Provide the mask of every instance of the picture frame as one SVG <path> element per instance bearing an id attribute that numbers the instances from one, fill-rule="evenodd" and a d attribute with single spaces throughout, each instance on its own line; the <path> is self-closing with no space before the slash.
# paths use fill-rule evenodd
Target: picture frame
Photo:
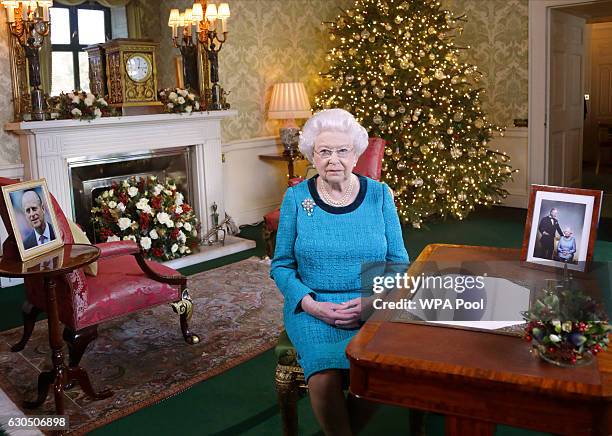
<path id="1" fill-rule="evenodd" d="M 564 268 L 579 272 L 585 272 L 592 261 L 597 229 L 599 221 L 603 196 L 603 191 L 542 185 L 531 185 L 529 203 L 521 254 L 521 260 L 528 266 L 536 266 L 553 269 Z"/>
<path id="2" fill-rule="evenodd" d="M 26 261 L 34 258 L 63 246 L 64 244 L 60 234 L 56 216 L 48 190 L 46 179 L 41 179 L 2 186 L 2 192 L 15 241 L 22 261 Z"/>

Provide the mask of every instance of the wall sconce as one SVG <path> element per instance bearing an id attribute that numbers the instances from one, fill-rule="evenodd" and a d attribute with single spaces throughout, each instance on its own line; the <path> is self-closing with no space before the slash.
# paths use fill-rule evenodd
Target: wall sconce
<path id="1" fill-rule="evenodd" d="M 50 19 L 49 8 L 53 6 L 53 0 L 32 1 L 28 0 L 2 0 L 1 3 L 6 9 L 9 28 L 11 33 L 23 48 L 28 64 L 29 80 L 31 103 L 31 114 L 32 120 L 45 120 L 43 91 L 39 88 L 41 84 L 39 50 L 50 30 Z M 16 52 L 12 62 L 17 64 L 22 61 L 16 58 L 18 54 Z"/>

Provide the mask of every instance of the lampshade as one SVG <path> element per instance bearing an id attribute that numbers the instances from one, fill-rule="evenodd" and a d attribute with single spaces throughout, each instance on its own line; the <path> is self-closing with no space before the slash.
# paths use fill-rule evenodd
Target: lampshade
<path id="1" fill-rule="evenodd" d="M 185 27 L 185 16 L 184 12 L 183 12 L 179 14 L 178 26 L 183 27 Z"/>
<path id="2" fill-rule="evenodd" d="M 229 4 L 227 3 L 221 3 L 218 8 L 217 18 L 221 19 L 225 19 L 230 18 L 230 11 Z"/>
<path id="3" fill-rule="evenodd" d="M 206 10 L 205 16 L 208 21 L 213 22 L 217 19 L 217 8 L 215 4 L 208 4 Z"/>
<path id="4" fill-rule="evenodd" d="M 1 3 L 4 6 L 8 8 L 8 7 L 17 8 L 19 4 L 18 5 L 18 0 L 2 0 Z"/>
<path id="5" fill-rule="evenodd" d="M 53 7 L 53 0 L 38 0 L 38 6 L 43 7 Z"/>
<path id="6" fill-rule="evenodd" d="M 290 83 L 278 83 L 274 85 L 268 115 L 268 119 L 290 119 L 309 118 L 311 115 L 311 108 L 304 84 L 300 82 L 292 82 Z"/>
<path id="7" fill-rule="evenodd" d="M 194 3 L 192 7 L 192 13 L 193 21 L 196 22 L 202 21 L 204 19 L 204 15 L 201 3 Z"/>
<path id="8" fill-rule="evenodd" d="M 191 25 L 193 20 L 192 9 L 188 8 L 187 8 L 184 13 L 184 18 L 185 26 L 189 26 Z"/>
<path id="9" fill-rule="evenodd" d="M 177 26 L 180 24 L 180 11 L 177 9 L 171 9 L 168 22 L 168 27 Z"/>

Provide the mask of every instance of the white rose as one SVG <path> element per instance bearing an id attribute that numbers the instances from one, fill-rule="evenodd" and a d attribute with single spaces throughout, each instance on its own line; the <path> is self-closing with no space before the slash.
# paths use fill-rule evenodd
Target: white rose
<path id="1" fill-rule="evenodd" d="M 142 237 L 140 241 L 140 243 L 141 247 L 145 250 L 147 250 L 151 248 L 151 238 L 147 237 Z"/>
<path id="2" fill-rule="evenodd" d="M 153 215 L 153 211 L 151 207 L 152 206 L 147 205 L 141 210 L 145 213 L 151 215 Z"/>
<path id="3" fill-rule="evenodd" d="M 109 193 L 108 191 L 104 191 L 102 195 L 103 198 L 107 198 L 109 197 Z"/>
<path id="4" fill-rule="evenodd" d="M 187 248 L 187 247 L 183 245 L 183 247 L 182 245 L 179 249 L 179 253 L 184 254 Z"/>
<path id="5" fill-rule="evenodd" d="M 172 220 L 168 220 L 170 221 L 166 222 L 166 226 L 169 228 L 175 227 L 174 226 L 174 222 Z"/>
<path id="6" fill-rule="evenodd" d="M 180 104 L 184 104 L 185 102 L 185 101 L 184 97 L 180 96 L 182 97 L 178 97 L 177 102 Z"/>
<path id="7" fill-rule="evenodd" d="M 126 208 L 126 206 L 121 202 L 120 201 L 117 205 L 117 208 L 122 212 L 124 212 Z"/>
<path id="8" fill-rule="evenodd" d="M 72 99 L 72 103 L 75 104 L 80 104 L 81 100 L 79 96 L 72 95 L 74 96 L 70 97 Z"/>
<path id="9" fill-rule="evenodd" d="M 182 214 L 183 212 L 183 210 L 181 206 L 176 206 L 175 211 L 176 214 Z"/>
<path id="10" fill-rule="evenodd" d="M 191 252 L 191 251 L 188 247 L 185 252 L 186 254 L 190 254 Z"/>
<path id="11" fill-rule="evenodd" d="M 124 236 L 123 239 L 125 241 L 127 240 L 131 240 L 136 241 L 136 237 L 134 235 L 130 235 L 128 236 Z"/>
<path id="12" fill-rule="evenodd" d="M 184 197 L 182 193 L 178 192 L 177 191 L 175 198 L 175 205 L 177 206 L 181 206 L 183 203 Z"/>
<path id="13" fill-rule="evenodd" d="M 195 237 L 197 237 L 198 233 L 197 230 L 193 230 L 192 232 L 192 236 Z"/>
<path id="14" fill-rule="evenodd" d="M 100 105 L 105 106 L 109 105 L 108 104 L 105 100 L 104 98 L 99 98 L 97 101 Z"/>
<path id="15" fill-rule="evenodd" d="M 174 108 L 174 104 L 170 102 L 168 104 L 167 102 L 167 106 L 169 109 L 173 109 Z"/>
<path id="16" fill-rule="evenodd" d="M 177 90 L 178 94 L 179 94 L 183 97 L 186 97 L 188 95 L 188 91 L 184 89 L 179 89 L 181 90 Z"/>
<path id="17" fill-rule="evenodd" d="M 190 223 L 189 222 L 185 222 L 187 223 L 184 223 L 184 229 L 189 232 L 192 230 L 192 227 Z"/>
<path id="18" fill-rule="evenodd" d="M 178 228 L 182 228 L 184 225 L 183 223 L 179 221 L 179 222 L 176 223 L 176 227 Z"/>
<path id="19" fill-rule="evenodd" d="M 173 253 L 177 253 L 176 252 L 178 249 L 179 248 L 177 244 L 173 244 L 171 248 L 171 252 Z"/>
<path id="20" fill-rule="evenodd" d="M 160 224 L 166 224 L 169 220 L 170 222 L 170 218 L 168 214 L 164 212 L 161 212 L 156 215 L 156 217 L 157 219 Z"/>
<path id="21" fill-rule="evenodd" d="M 108 190 L 109 196 L 113 196 L 114 194 L 114 189 L 110 189 L 109 192 Z"/>
<path id="22" fill-rule="evenodd" d="M 178 96 L 177 95 L 175 92 L 171 92 L 168 97 L 171 100 L 176 100 Z"/>
<path id="23" fill-rule="evenodd" d="M 136 203 L 136 208 L 140 210 L 144 210 L 148 205 L 148 199 L 143 197 Z"/>
<path id="24" fill-rule="evenodd" d="M 178 241 L 184 244 L 186 241 L 186 235 L 181 231 L 179 231 L 177 238 Z"/>
<path id="25" fill-rule="evenodd" d="M 116 242 L 121 240 L 118 236 L 114 235 L 107 237 L 106 243 L 107 242 Z"/>
<path id="26" fill-rule="evenodd" d="M 157 229 L 152 229 L 149 233 L 150 238 L 154 240 L 159 238 L 159 236 L 156 230 Z"/>
<path id="27" fill-rule="evenodd" d="M 82 114 L 81 110 L 77 108 L 75 108 L 71 110 L 72 115 L 75 116 L 81 116 Z"/>
<path id="28" fill-rule="evenodd" d="M 195 101 L 195 94 L 191 93 L 189 93 L 188 96 L 189 99 L 193 101 L 194 99 Z"/>
<path id="29" fill-rule="evenodd" d="M 133 197 L 137 195 L 139 191 L 138 192 L 138 188 L 132 186 L 128 188 L 128 195 L 131 197 Z"/>
<path id="30" fill-rule="evenodd" d="M 195 109 L 196 111 L 200 109 L 200 105 L 199 102 L 196 101 L 194 105 L 195 107 Z"/>
<path id="31" fill-rule="evenodd" d="M 95 100 L 95 98 L 91 99 L 89 97 L 85 99 L 84 102 L 86 106 L 92 106 Z"/>
<path id="32" fill-rule="evenodd" d="M 117 207 L 117 202 L 111 200 L 108 204 L 109 208 L 113 209 Z"/>
<path id="33" fill-rule="evenodd" d="M 154 195 L 156 196 L 160 195 L 164 188 L 163 185 L 159 184 L 157 184 L 154 188 Z"/>
<path id="34" fill-rule="evenodd" d="M 100 118 L 102 115 L 102 113 L 100 109 L 99 108 L 95 108 L 94 113 L 95 118 Z"/>
<path id="35" fill-rule="evenodd" d="M 119 228 L 123 231 L 130 227 L 132 223 L 131 219 L 126 217 L 121 217 L 123 218 L 119 218 L 118 223 Z"/>
<path id="36" fill-rule="evenodd" d="M 192 106 L 188 106 L 185 108 L 185 112 L 187 113 L 191 113 L 193 109 Z"/>

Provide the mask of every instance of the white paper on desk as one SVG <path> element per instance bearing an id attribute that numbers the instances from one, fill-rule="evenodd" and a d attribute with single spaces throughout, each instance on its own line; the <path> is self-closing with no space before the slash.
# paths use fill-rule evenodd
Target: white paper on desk
<path id="1" fill-rule="evenodd" d="M 407 309 L 408 312 L 424 321 L 438 324 L 494 330 L 515 325 L 523 324 L 524 320 L 521 313 L 529 309 L 530 297 L 530 290 L 506 279 L 493 277 L 481 277 L 485 285 L 480 289 L 470 289 L 458 294 L 454 289 L 418 287 L 413 299 L 416 303 L 416 309 Z M 419 300 L 433 299 L 448 300 L 454 309 L 439 307 L 435 309 L 423 308 Z M 474 302 L 484 301 L 484 307 L 480 309 L 473 309 L 467 310 L 463 308 L 457 309 L 457 299 Z M 449 274 L 442 277 L 455 277 L 457 274 Z"/>

